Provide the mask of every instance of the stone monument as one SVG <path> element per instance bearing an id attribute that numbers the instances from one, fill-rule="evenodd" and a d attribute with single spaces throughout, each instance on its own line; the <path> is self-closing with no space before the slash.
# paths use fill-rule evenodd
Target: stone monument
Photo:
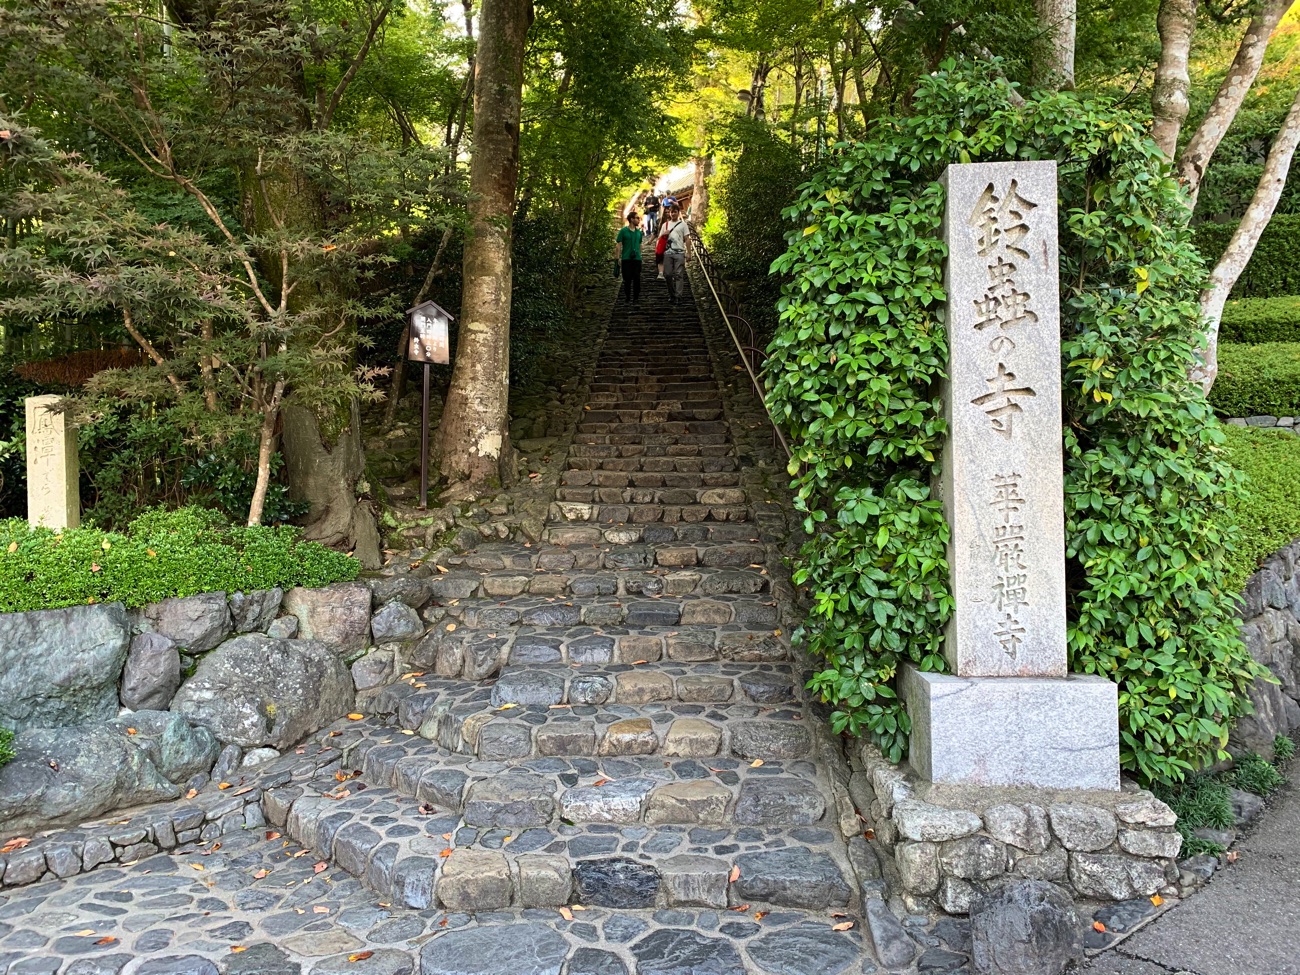
<path id="1" fill-rule="evenodd" d="M 52 408 L 62 398 L 54 395 L 26 398 L 26 435 L 28 490 L 28 520 L 31 525 L 59 529 L 78 527 L 80 514 L 78 449 L 76 426 L 67 413 L 55 412 Z"/>
<path id="2" fill-rule="evenodd" d="M 905 670 L 901 683 L 912 721 L 910 763 L 922 777 L 941 784 L 1118 790 L 1119 786 L 1117 686 L 1104 678 L 1067 674 L 1056 165 L 1055 161 L 951 165 L 942 177 L 946 195 L 948 381 L 944 396 L 948 432 L 940 491 L 951 536 L 947 552 L 955 609 L 946 634 L 945 652 L 951 675 Z"/>

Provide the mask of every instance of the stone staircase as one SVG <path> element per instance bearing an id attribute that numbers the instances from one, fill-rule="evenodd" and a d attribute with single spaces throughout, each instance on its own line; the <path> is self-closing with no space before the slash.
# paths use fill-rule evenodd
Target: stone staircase
<path id="1" fill-rule="evenodd" d="M 692 303 L 669 306 L 649 264 L 642 305 L 616 307 L 540 544 L 488 544 L 437 567 L 426 636 L 410 651 L 408 672 L 368 700 L 363 718 L 341 722 L 323 738 L 341 757 L 310 782 L 269 790 L 264 801 L 268 819 L 300 842 L 353 874 L 388 903 L 467 912 L 580 905 L 631 910 L 680 907 L 859 912 L 862 838 L 844 842 L 845 800 L 836 791 L 838 752 L 824 724 L 806 706 L 804 665 L 790 650 L 766 525 L 772 518 L 745 487 L 747 458 L 738 447 L 706 337 Z"/>

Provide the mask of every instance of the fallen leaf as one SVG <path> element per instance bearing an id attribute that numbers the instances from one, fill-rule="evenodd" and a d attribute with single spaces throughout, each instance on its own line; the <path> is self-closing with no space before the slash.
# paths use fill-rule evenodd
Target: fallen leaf
<path id="1" fill-rule="evenodd" d="M 633 666 L 640 665 L 644 665 L 649 661 L 642 659 L 644 660 L 638 660 L 633 662 Z"/>
<path id="2" fill-rule="evenodd" d="M 200 864 L 189 864 L 189 866 L 197 871 L 201 872 L 205 871 L 205 867 Z"/>
<path id="3" fill-rule="evenodd" d="M 318 874 L 329 868 L 329 864 L 325 861 L 320 861 L 313 865 L 313 873 Z"/>
<path id="4" fill-rule="evenodd" d="M 18 543 L 15 541 L 10 543 L 7 550 L 10 553 L 16 552 L 18 549 Z M 6 136 L 8 135 L 7 131 L 2 135 Z"/>
<path id="5" fill-rule="evenodd" d="M 347 719 L 355 721 L 362 720 L 365 716 L 361 713 L 354 712 L 347 714 Z"/>
<path id="6" fill-rule="evenodd" d="M 759 911 L 754 914 L 754 920 L 760 920 L 764 917 L 768 915 L 769 912 L 765 911 Z"/>
<path id="7" fill-rule="evenodd" d="M 105 936 L 94 942 L 97 945 L 108 945 L 116 942 L 117 938 L 114 936 Z"/>
<path id="8" fill-rule="evenodd" d="M 451 632 L 456 631 L 457 625 L 453 623 L 454 624 L 448 624 L 446 628 L 446 632 Z"/>
<path id="9" fill-rule="evenodd" d="M 853 928 L 856 923 L 852 921 L 845 921 L 832 926 L 832 931 L 845 931 Z"/>
<path id="10" fill-rule="evenodd" d="M 233 945 L 230 950 L 233 953 L 239 953 L 243 952 L 247 950 L 247 946 L 237 945 Z"/>
<path id="11" fill-rule="evenodd" d="M 574 920 L 574 914 L 568 907 L 560 907 L 558 910 L 560 914 L 565 920 L 570 921 Z"/>
<path id="12" fill-rule="evenodd" d="M 442 839 L 449 841 L 452 839 L 452 833 L 448 832 L 440 835 Z"/>
<path id="13" fill-rule="evenodd" d="M 1092 925 L 1094 930 L 1101 933 L 1105 933 L 1107 929 L 1104 923 L 1099 921 L 1094 921 Z"/>
<path id="14" fill-rule="evenodd" d="M 760 767 L 764 765 L 764 760 L 760 759 L 756 759 L 751 763 L 751 767 L 754 768 Z"/>
<path id="15" fill-rule="evenodd" d="M 1157 907 L 1161 906 L 1164 902 L 1163 898 L 1157 894 L 1151 896 L 1150 900 L 1153 905 Z"/>
<path id="16" fill-rule="evenodd" d="M 593 787 L 599 787 L 607 784 L 609 780 L 606 778 L 601 778 L 592 783 Z"/>
<path id="17" fill-rule="evenodd" d="M 843 912 L 831 912 L 830 917 L 834 919 L 845 918 L 849 916 Z"/>
<path id="18" fill-rule="evenodd" d="M 443 918 L 439 923 L 439 927 L 446 927 L 448 923 L 448 918 Z"/>
<path id="19" fill-rule="evenodd" d="M 729 876 L 729 882 L 734 883 L 741 877 L 741 871 L 739 865 L 732 866 Z"/>
<path id="20" fill-rule="evenodd" d="M 408 736 L 412 736 L 416 734 L 415 730 L 406 729 L 401 730 L 401 734 Z"/>
<path id="21" fill-rule="evenodd" d="M 374 952 L 369 950 L 367 950 L 351 954 L 347 957 L 349 962 L 356 962 L 366 960 L 373 956 Z"/>
<path id="22" fill-rule="evenodd" d="M 313 907 L 313 913 L 320 914 L 330 914 L 330 908 L 326 906 L 322 905 L 318 905 Z"/>
<path id="23" fill-rule="evenodd" d="M 864 838 L 870 841 L 875 839 L 874 829 L 865 829 L 863 833 Z"/>
<path id="24" fill-rule="evenodd" d="M 439 854 L 440 858 L 446 858 L 451 856 L 454 851 L 453 848 L 448 847 L 442 850 Z"/>
<path id="25" fill-rule="evenodd" d="M 1239 851 L 1234 850 L 1227 853 L 1226 860 L 1229 863 L 1236 863 L 1240 856 Z"/>
<path id="26" fill-rule="evenodd" d="M 191 788 L 186 794 L 184 798 L 188 799 L 192 799 L 197 796 L 198 792 L 197 789 Z"/>
<path id="27" fill-rule="evenodd" d="M 739 913 L 747 913 L 751 906 L 747 903 L 736 907 L 729 908 L 729 910 Z"/>
<path id="28" fill-rule="evenodd" d="M 225 790 L 231 788 L 232 784 L 228 782 L 221 782 L 218 786 L 218 790 Z"/>
<path id="29" fill-rule="evenodd" d="M 75 932 L 73 936 L 82 937 L 86 937 L 94 935 L 96 932 L 92 929 L 84 929 L 80 931 Z"/>
<path id="30" fill-rule="evenodd" d="M 507 702 L 496 709 L 502 711 L 511 709 L 515 708 L 519 705 L 514 702 Z"/>
<path id="31" fill-rule="evenodd" d="M 133 727 L 129 727 L 126 729 L 128 735 L 134 735 L 138 734 L 138 730 Z"/>
<path id="32" fill-rule="evenodd" d="M 10 840 L 2 847 L 0 847 L 0 853 L 9 853 L 24 848 L 31 842 L 30 838 L 22 837 L 17 837 Z"/>
<path id="33" fill-rule="evenodd" d="M 255 879 L 262 879 L 269 875 L 270 871 L 264 868 L 255 872 L 253 875 Z"/>
<path id="34" fill-rule="evenodd" d="M 441 573 L 448 573 L 449 571 L 447 568 L 439 564 L 435 564 L 435 568 Z"/>

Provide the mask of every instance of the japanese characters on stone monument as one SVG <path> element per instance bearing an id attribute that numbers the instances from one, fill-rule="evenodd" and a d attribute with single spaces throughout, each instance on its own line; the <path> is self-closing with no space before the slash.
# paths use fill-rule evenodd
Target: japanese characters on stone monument
<path id="1" fill-rule="evenodd" d="M 1066 673 L 1062 433 L 1055 162 L 958 165 L 947 169 L 948 305 L 946 323 L 950 354 L 950 384 L 945 404 L 949 433 L 943 461 L 945 515 L 952 533 L 948 551 L 956 609 L 948 628 L 945 653 L 954 672 L 962 676 L 1062 676 Z"/>
<path id="2" fill-rule="evenodd" d="M 26 436 L 28 491 L 28 519 L 30 524 L 59 529 L 78 527 L 80 514 L 78 449 L 76 426 L 66 413 L 54 412 L 51 408 L 61 397 L 53 395 L 26 398 Z"/>
<path id="3" fill-rule="evenodd" d="M 945 652 L 953 674 L 937 675 L 906 669 L 901 682 L 912 720 L 911 763 L 920 774 L 939 784 L 1118 789 L 1117 688 L 1108 679 L 1067 674 L 1056 163 L 1048 161 L 952 165 L 944 172 L 948 362 L 945 413 L 948 424 L 940 488 L 950 536 L 948 557 L 955 608 L 946 633 Z"/>

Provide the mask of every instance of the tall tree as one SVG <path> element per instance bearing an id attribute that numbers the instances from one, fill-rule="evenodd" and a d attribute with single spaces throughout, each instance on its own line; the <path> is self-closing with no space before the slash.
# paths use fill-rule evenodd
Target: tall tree
<path id="1" fill-rule="evenodd" d="M 1153 117 L 1152 137 L 1168 158 L 1173 159 L 1176 153 L 1180 131 L 1189 109 L 1189 60 L 1192 39 L 1196 24 L 1196 0 L 1161 0 L 1157 17 L 1157 27 L 1161 42 L 1161 52 L 1154 79 L 1151 96 Z"/>
<path id="2" fill-rule="evenodd" d="M 470 222 L 464 253 L 462 305 L 454 370 L 439 432 L 440 469 L 455 493 L 471 495 L 501 483 L 508 475 L 510 451 L 508 429 L 509 334 L 512 291 L 512 221 L 519 170 L 519 142 L 525 39 L 532 20 L 531 0 L 484 0 L 480 16 L 475 72 L 469 216 Z"/>
<path id="3" fill-rule="evenodd" d="M 1075 85 L 1075 45 L 1077 21 L 1076 0 L 1035 0 L 1035 10 L 1043 32 L 1040 52 L 1034 63 L 1034 80 L 1038 86 L 1054 89 L 1073 89 Z"/>

